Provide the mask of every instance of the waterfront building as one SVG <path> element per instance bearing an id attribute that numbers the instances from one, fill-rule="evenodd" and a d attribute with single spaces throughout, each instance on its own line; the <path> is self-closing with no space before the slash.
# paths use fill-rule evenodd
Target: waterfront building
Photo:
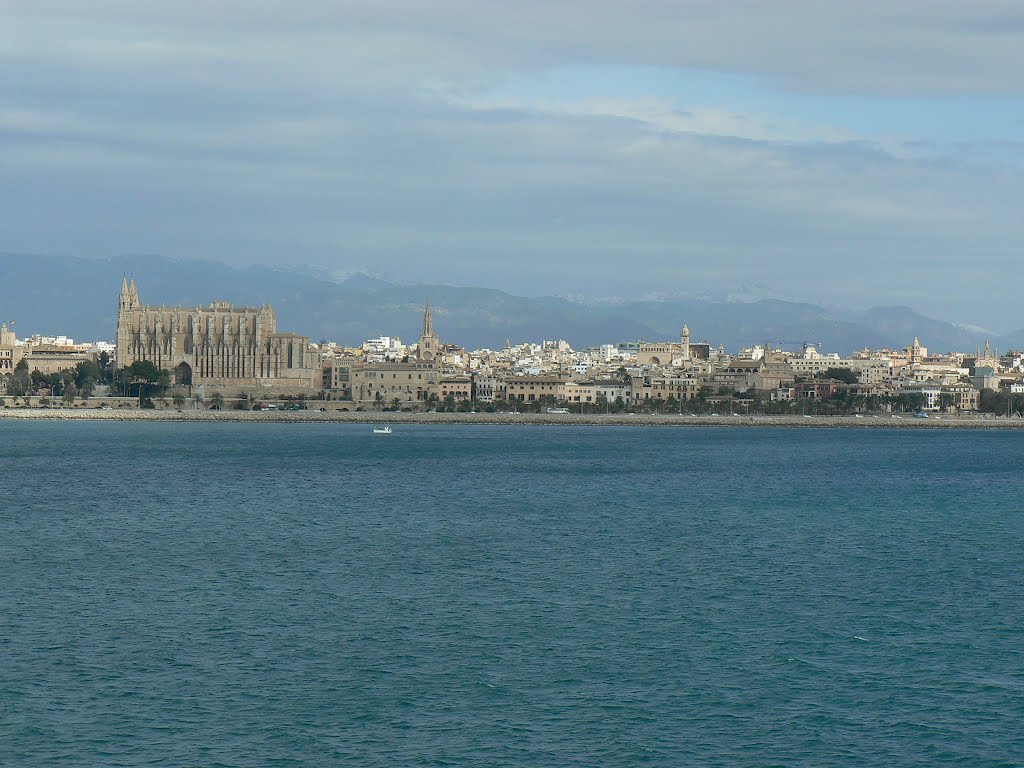
<path id="1" fill-rule="evenodd" d="M 670 399 L 677 401 L 687 400 L 697 397 L 700 391 L 701 382 L 688 377 L 665 375 L 641 375 L 632 378 L 629 397 L 632 403 L 641 403 L 648 400 L 655 400 L 666 401 Z"/>
<path id="2" fill-rule="evenodd" d="M 469 400 L 473 397 L 473 380 L 471 375 L 448 374 L 441 377 L 439 383 L 439 396 L 442 401 L 450 397 L 456 401 Z"/>
<path id="3" fill-rule="evenodd" d="M 41 344 L 39 345 L 25 348 L 23 358 L 26 362 L 30 371 L 37 371 L 48 375 L 75 368 L 80 362 L 95 361 L 96 356 L 88 351 L 89 345 L 84 345 L 85 349 L 72 345 Z"/>
<path id="4" fill-rule="evenodd" d="M 943 393 L 949 396 L 952 401 L 951 406 L 959 412 L 978 411 L 980 403 L 980 393 L 976 388 L 965 382 L 943 387 Z"/>
<path id="5" fill-rule="evenodd" d="M 505 386 L 508 400 L 518 400 L 528 402 L 538 401 L 543 397 L 549 397 L 560 400 L 563 390 L 562 385 L 564 380 L 559 377 L 544 375 L 530 375 L 528 376 L 513 376 L 506 379 Z"/>
<path id="6" fill-rule="evenodd" d="M 422 407 L 432 400 L 441 397 L 439 362 L 442 348 L 433 330 L 431 311 L 428 303 L 425 310 L 423 328 L 414 358 L 404 355 L 400 361 L 382 359 L 381 350 L 398 350 L 400 343 L 397 338 L 383 337 L 367 342 L 357 355 L 345 353 L 325 358 L 322 364 L 323 397 L 327 400 L 351 401 L 353 407 L 394 407 L 417 406 Z"/>
<path id="7" fill-rule="evenodd" d="M 505 400 L 507 395 L 504 380 L 494 375 L 474 375 L 473 379 L 474 397 L 477 401 L 485 403 L 497 400 Z"/>
<path id="8" fill-rule="evenodd" d="M 325 399 L 348 400 L 353 400 L 352 384 L 353 378 L 353 370 L 361 365 L 361 361 L 356 357 L 349 355 L 339 355 L 326 360 L 323 364 L 323 387 Z"/>
<path id="9" fill-rule="evenodd" d="M 138 361 L 150 361 L 158 368 L 169 371 L 173 384 L 183 386 L 204 385 L 238 391 L 306 394 L 322 389 L 322 371 L 307 338 L 294 333 L 278 332 L 276 314 L 269 305 L 258 307 L 236 307 L 224 302 L 215 302 L 205 307 L 162 307 L 142 305 L 134 279 L 122 281 L 118 310 L 116 364 L 121 370 Z"/>
<path id="10" fill-rule="evenodd" d="M 352 366 L 350 370 L 350 399 L 356 404 L 364 406 L 370 405 L 391 406 L 397 401 L 401 405 L 424 404 L 434 396 L 440 395 L 438 370 L 433 362 L 416 361 L 403 363 L 370 363 Z"/>

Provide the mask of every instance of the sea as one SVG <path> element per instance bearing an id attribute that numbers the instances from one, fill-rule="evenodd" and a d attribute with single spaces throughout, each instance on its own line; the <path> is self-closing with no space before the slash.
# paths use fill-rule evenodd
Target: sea
<path id="1" fill-rule="evenodd" d="M 1013 431 L 778 428 L 396 425 L 392 435 L 375 435 L 371 425 L 54 422 L 0 421 L 0 767 L 309 766 L 593 767 L 604 766 L 1023 766 L 1024 745 L 1024 433 Z"/>

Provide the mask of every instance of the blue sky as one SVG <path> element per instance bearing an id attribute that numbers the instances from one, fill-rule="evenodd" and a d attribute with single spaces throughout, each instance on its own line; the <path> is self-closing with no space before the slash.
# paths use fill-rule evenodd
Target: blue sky
<path id="1" fill-rule="evenodd" d="M 858 93 L 813 93 L 787 89 L 781 80 L 753 75 L 690 69 L 591 65 L 509 74 L 482 93 L 497 101 L 510 101 L 569 104 L 606 98 L 662 101 L 679 111 L 714 108 L 739 115 L 755 115 L 768 122 L 824 131 L 830 127 L 837 136 L 844 134 L 867 141 L 890 142 L 929 142 L 936 152 L 946 151 L 960 142 L 1018 142 L 1024 134 L 1024 99 L 1002 95 L 964 93 L 905 95 L 877 95 Z"/>
<path id="2" fill-rule="evenodd" d="M 100 257 L 128 253 L 314 268 L 337 275 L 363 270 L 389 279 L 487 285 L 519 293 L 598 297 L 682 294 L 778 296 L 846 307 L 905 304 L 937 317 L 1006 331 L 1024 326 L 1018 307 L 1024 126 L 1024 5 L 1007 2 L 864 2 L 652 0 L 495 3 L 466 0 L 376 3 L 308 0 L 297 8 L 272 0 L 138 3 L 127 0 L 0 2 L 0 251 Z"/>

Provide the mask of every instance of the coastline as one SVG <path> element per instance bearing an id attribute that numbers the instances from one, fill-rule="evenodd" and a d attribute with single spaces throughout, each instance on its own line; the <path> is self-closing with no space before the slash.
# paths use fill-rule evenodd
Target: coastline
<path id="1" fill-rule="evenodd" d="M 865 416 L 719 415 L 633 414 L 537 414 L 389 412 L 295 411 L 261 412 L 257 411 L 91 410 L 64 408 L 1 408 L 0 420 L 89 421 L 144 421 L 221 423 L 307 423 L 535 425 L 592 426 L 644 426 L 679 427 L 694 426 L 749 427 L 950 429 L 1024 429 L 1024 419 L 989 416 L 942 416 L 923 419 L 906 414 L 896 418 L 889 416 Z"/>

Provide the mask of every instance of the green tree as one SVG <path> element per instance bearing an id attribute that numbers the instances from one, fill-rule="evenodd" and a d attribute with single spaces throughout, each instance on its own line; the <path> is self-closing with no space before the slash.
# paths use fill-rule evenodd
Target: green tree
<path id="1" fill-rule="evenodd" d="M 151 400 L 154 395 L 162 394 L 170 385 L 170 373 L 159 368 L 151 361 L 135 361 L 128 369 L 123 369 L 124 376 L 123 380 L 127 387 L 128 395 L 134 395 L 139 397 L 140 401 Z"/>
<path id="2" fill-rule="evenodd" d="M 215 392 L 212 396 L 210 401 L 210 405 L 213 410 L 222 410 L 224 403 L 224 399 L 223 395 L 219 392 Z"/>
<path id="3" fill-rule="evenodd" d="M 1008 400 L 1004 392 L 987 389 L 981 389 L 979 399 L 979 411 L 997 414 L 1005 414 L 1007 411 Z"/>
<path id="4" fill-rule="evenodd" d="M 24 397 L 30 393 L 32 386 L 32 380 L 28 370 L 28 364 L 26 360 L 22 359 L 15 368 L 10 381 L 9 390 L 13 396 L 20 397 Z"/>
<path id="5" fill-rule="evenodd" d="M 183 406 L 185 402 L 185 397 L 183 393 L 179 391 L 175 391 L 172 395 L 172 402 L 176 408 L 180 410 Z"/>
<path id="6" fill-rule="evenodd" d="M 103 373 L 99 365 L 95 362 L 89 360 L 78 363 L 72 371 L 71 375 L 76 385 L 80 389 L 84 389 L 87 385 L 94 384 L 103 378 Z"/>
<path id="7" fill-rule="evenodd" d="M 830 379 L 840 381 L 847 384 L 857 384 L 859 381 L 858 375 L 849 368 L 843 367 L 830 367 L 816 376 L 816 378 L 823 379 Z"/>
<path id="8" fill-rule="evenodd" d="M 104 351 L 98 355 L 97 363 L 101 374 L 98 380 L 105 383 L 111 383 L 112 381 L 113 368 L 111 356 L 108 352 Z"/>

